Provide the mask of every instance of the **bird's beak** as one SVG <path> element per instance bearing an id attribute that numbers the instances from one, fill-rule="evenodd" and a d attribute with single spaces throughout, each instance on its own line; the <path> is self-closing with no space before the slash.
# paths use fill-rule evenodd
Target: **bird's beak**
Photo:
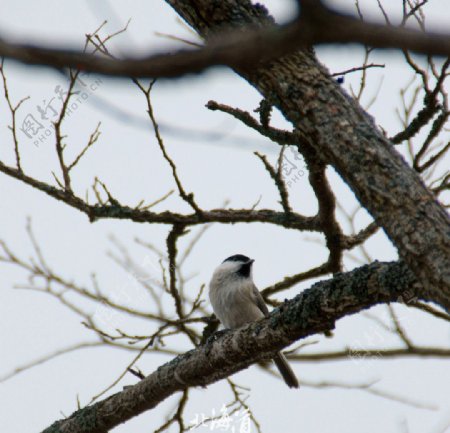
<path id="1" fill-rule="evenodd" d="M 254 259 L 250 259 L 247 263 L 248 265 L 252 265 L 253 264 L 255 260 Z"/>

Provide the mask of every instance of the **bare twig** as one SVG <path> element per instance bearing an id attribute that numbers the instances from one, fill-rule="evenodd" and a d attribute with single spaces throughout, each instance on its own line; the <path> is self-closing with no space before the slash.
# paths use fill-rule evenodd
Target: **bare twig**
<path id="1" fill-rule="evenodd" d="M 146 90 L 137 80 L 134 80 L 135 83 L 143 93 L 145 95 L 147 104 L 147 109 L 154 131 L 156 139 L 164 157 L 169 164 L 171 168 L 173 177 L 177 186 L 179 193 L 180 197 L 190 205 L 194 210 L 197 215 L 201 215 L 202 211 L 195 202 L 193 193 L 186 193 L 178 176 L 177 169 L 175 164 L 168 154 L 165 147 L 161 136 L 159 130 L 159 126 L 155 118 L 152 104 L 150 96 L 151 91 L 155 81 L 150 84 Z"/>
<path id="2" fill-rule="evenodd" d="M 4 69 L 4 60 L 3 57 L 0 61 L 0 74 L 2 78 L 5 99 L 6 99 L 11 115 L 11 124 L 9 127 L 13 137 L 15 157 L 16 159 L 16 166 L 18 171 L 22 172 L 19 148 L 19 144 L 17 136 L 16 114 L 22 103 L 29 99 L 29 97 L 22 98 L 18 103 L 14 105 L 10 99 L 7 81 Z"/>
<path id="3" fill-rule="evenodd" d="M 289 201 L 289 197 L 286 185 L 282 176 L 282 170 L 276 170 L 272 167 L 268 161 L 266 156 L 259 153 L 255 151 L 255 154 L 263 163 L 270 176 L 274 181 L 280 195 L 282 207 L 286 215 L 291 214 L 292 210 Z"/>
<path id="4" fill-rule="evenodd" d="M 367 63 L 359 67 L 355 67 L 347 69 L 343 71 L 332 73 L 331 76 L 336 77 L 342 76 L 355 72 L 357 72 L 373 68 L 385 68 L 385 64 Z"/>

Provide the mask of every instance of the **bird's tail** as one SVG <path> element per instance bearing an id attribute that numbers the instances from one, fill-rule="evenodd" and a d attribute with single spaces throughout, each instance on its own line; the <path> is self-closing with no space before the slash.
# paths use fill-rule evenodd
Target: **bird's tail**
<path id="1" fill-rule="evenodd" d="M 298 388 L 299 384 L 298 380 L 285 357 L 281 352 L 278 352 L 273 359 L 278 369 L 286 384 L 291 388 Z"/>

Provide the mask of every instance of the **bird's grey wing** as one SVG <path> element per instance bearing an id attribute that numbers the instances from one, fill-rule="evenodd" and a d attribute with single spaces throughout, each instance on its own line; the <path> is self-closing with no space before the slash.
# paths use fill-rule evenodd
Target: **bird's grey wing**
<path id="1" fill-rule="evenodd" d="M 269 311 L 267 306 L 261 294 L 254 284 L 252 290 L 252 295 L 258 307 L 264 315 L 264 316 L 268 316 L 269 315 Z"/>

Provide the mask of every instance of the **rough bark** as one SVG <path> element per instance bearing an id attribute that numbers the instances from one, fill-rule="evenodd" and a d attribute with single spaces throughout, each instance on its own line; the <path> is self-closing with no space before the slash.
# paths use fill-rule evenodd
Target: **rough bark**
<path id="1" fill-rule="evenodd" d="M 363 206 L 367 209 L 397 247 L 400 257 L 407 263 L 423 284 L 424 295 L 450 310 L 450 222 L 447 214 L 427 189 L 417 174 L 410 168 L 388 140 L 375 125 L 373 120 L 332 78 L 326 69 L 320 64 L 311 50 L 303 50 L 271 62 L 236 71 L 257 88 L 264 97 L 284 114 L 325 161 L 332 165 L 350 187 Z M 272 21 L 264 7 L 252 4 L 247 0 L 226 0 L 219 2 L 211 2 L 207 0 L 166 0 L 200 35 L 208 39 L 227 28 L 239 29 L 250 26 L 259 27 L 266 25 Z"/>
<path id="2" fill-rule="evenodd" d="M 154 407 L 171 395 L 186 388 L 196 386 L 205 386 L 246 368 L 255 362 L 272 358 L 273 354 L 297 340 L 316 333 L 332 330 L 338 319 L 378 304 L 401 300 L 408 300 L 420 293 L 420 284 L 405 264 L 399 262 L 385 263 L 375 262 L 350 272 L 335 275 L 332 279 L 319 282 L 276 309 L 266 318 L 234 331 L 230 331 L 203 346 L 179 356 L 161 367 L 137 384 L 104 400 L 76 412 L 68 418 L 56 422 L 42 433 L 103 433 L 139 414 Z"/>

